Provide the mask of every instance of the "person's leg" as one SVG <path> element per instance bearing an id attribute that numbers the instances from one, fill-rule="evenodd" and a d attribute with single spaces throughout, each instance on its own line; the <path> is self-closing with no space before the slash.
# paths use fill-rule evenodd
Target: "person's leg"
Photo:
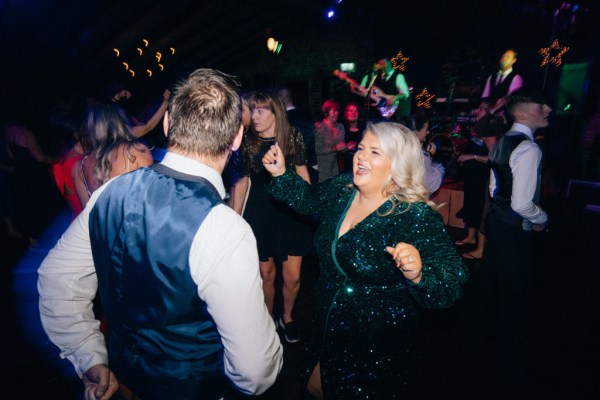
<path id="1" fill-rule="evenodd" d="M 302 260 L 302 256 L 288 256 L 287 260 L 283 262 L 282 268 L 283 274 L 283 322 L 287 323 L 293 320 L 292 315 L 293 310 L 300 288 L 300 280 Z"/>
<path id="2" fill-rule="evenodd" d="M 480 231 L 478 231 L 477 245 L 475 249 L 467 253 L 462 254 L 464 257 L 470 259 L 480 259 L 483 257 L 484 249 L 486 238 L 484 234 Z"/>
<path id="3" fill-rule="evenodd" d="M 273 318 L 273 309 L 275 293 L 275 285 L 276 267 L 272 257 L 268 261 L 264 262 L 265 261 L 259 261 L 260 272 L 263 283 L 263 288 L 265 303 L 270 314 Z"/>
<path id="4" fill-rule="evenodd" d="M 320 363 L 317 363 L 310 377 L 307 385 L 307 389 L 310 394 L 314 397 L 319 400 L 323 399 L 324 396 L 322 391 L 320 371 Z"/>
<path id="5" fill-rule="evenodd" d="M 476 243 L 476 239 L 475 235 L 476 229 L 473 227 L 469 226 L 467 230 L 467 236 L 463 239 L 455 242 L 455 244 L 461 246 L 467 244 L 474 244 Z"/>

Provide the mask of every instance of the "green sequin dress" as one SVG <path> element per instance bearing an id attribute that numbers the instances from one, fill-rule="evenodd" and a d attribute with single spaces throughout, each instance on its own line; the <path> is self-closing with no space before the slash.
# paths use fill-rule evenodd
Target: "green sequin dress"
<path id="1" fill-rule="evenodd" d="M 320 276 L 316 289 L 317 308 L 311 333 L 307 339 L 306 380 L 319 360 L 321 364 L 322 388 L 327 399 L 382 399 L 401 398 L 406 384 L 410 351 L 418 320 L 418 307 L 443 308 L 451 306 L 462 294 L 462 289 L 467 278 L 466 267 L 452 244 L 438 213 L 424 203 L 401 204 L 393 214 L 382 217 L 393 205 L 388 201 L 338 239 L 339 227 L 357 191 L 351 185 L 352 175 L 341 175 L 317 186 L 309 186 L 296 175 L 287 171 L 282 176 L 274 178 L 268 190 L 273 196 L 301 213 L 318 216 L 322 219 L 314 238 L 320 261 Z M 420 253 L 423 265 L 421 282 L 416 286 L 404 277 L 384 248 L 404 241 L 416 247 Z"/>

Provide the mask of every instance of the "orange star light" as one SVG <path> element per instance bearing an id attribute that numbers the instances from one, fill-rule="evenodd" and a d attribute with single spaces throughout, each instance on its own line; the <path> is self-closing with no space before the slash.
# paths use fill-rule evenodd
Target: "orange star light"
<path id="1" fill-rule="evenodd" d="M 542 48 L 539 50 L 539 54 L 543 56 L 543 59 L 540 65 L 541 67 L 547 64 L 551 64 L 558 67 L 562 64 L 562 57 L 570 48 L 565 46 L 561 46 L 556 38 L 550 47 Z"/>
<path id="2" fill-rule="evenodd" d="M 424 88 L 415 98 L 417 107 L 423 107 L 427 109 L 431 108 L 431 101 L 435 96 L 429 93 L 427 88 Z"/>
<path id="3" fill-rule="evenodd" d="M 393 68 L 403 72 L 405 71 L 405 63 L 411 58 L 405 57 L 403 57 L 403 55 L 401 51 L 399 51 L 396 56 L 391 59 L 392 64 Z"/>

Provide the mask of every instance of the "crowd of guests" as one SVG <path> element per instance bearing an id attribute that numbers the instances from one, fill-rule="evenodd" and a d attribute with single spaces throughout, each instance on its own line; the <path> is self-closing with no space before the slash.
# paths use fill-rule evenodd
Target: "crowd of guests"
<path id="1" fill-rule="evenodd" d="M 492 306 L 494 290 L 518 300 L 523 310 L 530 270 L 515 280 L 516 267 L 506 271 L 501 261 L 516 257 L 530 264 L 529 231 L 544 229 L 548 217 L 537 205 L 540 155 L 531 133 L 547 124 L 550 110 L 537 92 L 516 88 L 502 77 L 514 80 L 517 75 L 503 67 L 516 62 L 516 52 L 511 49 L 502 58 L 499 79 L 488 79 L 489 93 L 474 112 L 475 121 L 466 151 L 459 159 L 465 169 L 465 205 L 462 212 L 468 236 L 453 244 L 430 198 L 443 183 L 444 167 L 433 160 L 438 148 L 429 139 L 429 117 L 420 111 L 396 118 L 399 122 L 367 120 L 357 102 L 343 105 L 331 98 L 323 102 L 316 122 L 295 107 L 289 89 L 238 94 L 238 84 L 232 77 L 215 70 L 199 69 L 163 95 L 161 104 L 146 123 L 136 123 L 118 103 L 132 93 L 121 89 L 107 101 L 91 102 L 81 114 L 69 108 L 57 109 L 50 122 L 63 139 L 59 157 L 47 157 L 24 128 L 7 128 L 2 138 L 14 147 L 19 145 L 40 163 L 51 164 L 57 188 L 72 210 L 73 222 L 39 268 L 40 313 L 45 331 L 84 379 L 86 398 L 108 398 L 117 392 L 135 398 L 227 397 L 232 387 L 245 394 L 262 394 L 274 383 L 283 363 L 283 350 L 276 328 L 287 342 L 304 346 L 300 380 L 313 398 L 402 398 L 407 383 L 410 355 L 421 308 L 448 308 L 460 299 L 468 275 L 466 266 L 455 246 L 478 245 L 463 258 L 487 260 L 492 269 L 480 287 L 486 290 L 479 317 L 497 308 L 504 333 L 497 359 L 500 372 L 520 363 L 519 341 L 524 315 L 505 301 Z M 302 337 L 294 320 L 304 257 L 317 253 L 320 273 L 314 288 L 316 302 L 309 333 Z M 157 157 L 142 137 L 162 121 L 167 139 L 166 152 Z M 405 81 L 382 60 L 380 67 L 401 93 L 388 99 L 392 103 L 408 97 Z M 98 292 L 107 327 L 103 335 L 91 306 Z M 509 375 L 507 394 L 523 386 L 520 370 Z M 281 306 L 276 305 L 276 275 L 281 274 Z M 12 235 L 20 234 L 11 219 L 3 218 Z M 385 74 L 372 79 L 385 87 Z M 498 276 L 513 277 L 509 286 Z M 501 97 L 500 85 L 508 90 Z M 515 122 L 509 131 L 507 119 Z"/>

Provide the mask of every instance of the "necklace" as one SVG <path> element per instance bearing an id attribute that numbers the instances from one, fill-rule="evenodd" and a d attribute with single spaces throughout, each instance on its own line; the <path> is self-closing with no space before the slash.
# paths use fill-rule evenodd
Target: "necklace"
<path id="1" fill-rule="evenodd" d="M 275 140 L 276 137 L 274 136 L 270 137 L 266 137 L 264 138 L 257 135 L 258 140 L 261 142 L 266 142 Z"/>

